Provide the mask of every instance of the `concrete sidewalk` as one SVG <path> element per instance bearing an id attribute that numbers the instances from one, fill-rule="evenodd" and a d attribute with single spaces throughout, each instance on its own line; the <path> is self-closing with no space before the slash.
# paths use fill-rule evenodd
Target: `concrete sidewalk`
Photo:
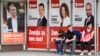
<path id="1" fill-rule="evenodd" d="M 69 53 L 68 51 L 68 54 L 60 55 L 54 52 L 55 51 L 51 52 L 41 51 L 17 51 L 15 52 L 0 52 L 0 56 L 70 56 Z M 75 56 L 79 56 L 79 55 L 78 51 Z M 95 54 L 91 55 L 94 56 L 94 55 Z M 86 54 L 85 56 L 87 56 Z"/>

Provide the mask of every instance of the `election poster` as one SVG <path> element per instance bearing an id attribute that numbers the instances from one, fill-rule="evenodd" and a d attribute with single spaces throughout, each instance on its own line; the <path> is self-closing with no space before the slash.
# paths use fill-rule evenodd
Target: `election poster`
<path id="1" fill-rule="evenodd" d="M 71 2 L 70 4 L 71 0 L 49 0 L 49 9 L 50 7 L 49 12 L 49 19 L 50 33 L 50 49 L 54 49 L 55 47 L 54 42 L 54 38 L 55 40 L 58 36 L 58 30 L 60 29 L 64 31 L 67 31 L 67 26 L 71 24 Z"/>
<path id="2" fill-rule="evenodd" d="M 47 15 L 48 17 L 47 10 L 47 1 L 49 0 L 27 0 L 28 3 L 27 8 L 28 9 L 27 12 L 28 12 L 27 19 L 27 47 L 30 48 L 35 48 L 39 49 L 37 48 L 42 49 L 46 49 L 47 47 L 47 37 L 48 39 L 47 34 L 47 23 L 48 19 Z"/>
<path id="3" fill-rule="evenodd" d="M 1 23 L 2 21 L 1 26 L 1 30 L 2 28 L 1 33 L 1 38 L 2 36 L 1 40 L 1 43 L 6 45 L 7 43 L 7 45 L 14 44 L 24 44 L 25 42 L 25 9 L 26 11 L 25 6 L 25 2 L 10 2 L 4 1 L 2 4 L 2 9 L 1 14 L 2 12 L 2 16 Z"/>

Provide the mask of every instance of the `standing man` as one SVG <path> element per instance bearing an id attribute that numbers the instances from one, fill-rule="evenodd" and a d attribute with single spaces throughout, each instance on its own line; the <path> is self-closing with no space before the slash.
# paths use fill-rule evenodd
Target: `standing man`
<path id="1" fill-rule="evenodd" d="M 93 28 L 94 26 L 94 16 L 92 14 L 92 7 L 91 3 L 87 3 L 86 6 L 86 12 L 87 18 L 85 19 L 84 26 L 86 27 L 88 22 L 92 23 Z"/>
<path id="2" fill-rule="evenodd" d="M 24 32 L 24 19 L 22 17 L 18 16 L 17 15 L 17 10 L 15 5 L 13 4 L 12 3 L 9 7 L 9 12 L 11 16 L 12 17 L 8 18 L 7 23 L 8 28 L 8 32 Z"/>
<path id="3" fill-rule="evenodd" d="M 39 14 L 40 18 L 38 19 L 37 26 L 47 26 L 47 20 L 44 14 L 45 10 L 45 7 L 43 3 L 40 3 L 39 6 Z"/>

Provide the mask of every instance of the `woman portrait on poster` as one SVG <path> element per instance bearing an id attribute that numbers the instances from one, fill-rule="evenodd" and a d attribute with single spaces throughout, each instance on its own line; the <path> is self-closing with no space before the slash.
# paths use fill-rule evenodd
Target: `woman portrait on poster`
<path id="1" fill-rule="evenodd" d="M 69 17 L 69 9 L 67 4 L 66 3 L 62 3 L 60 7 L 60 16 L 61 18 L 60 22 L 61 20 L 60 25 L 61 27 L 65 27 L 71 24 L 71 19 Z"/>

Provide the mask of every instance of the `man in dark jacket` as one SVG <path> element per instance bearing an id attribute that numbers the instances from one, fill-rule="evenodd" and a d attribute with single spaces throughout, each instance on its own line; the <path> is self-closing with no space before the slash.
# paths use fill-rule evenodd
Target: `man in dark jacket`
<path id="1" fill-rule="evenodd" d="M 94 28 L 94 16 L 92 14 L 92 7 L 91 3 L 87 3 L 86 6 L 86 12 L 87 18 L 85 19 L 84 26 L 86 27 L 88 22 L 92 23 L 92 24 Z"/>
<path id="2" fill-rule="evenodd" d="M 44 14 L 45 10 L 44 4 L 42 3 L 40 3 L 39 6 L 39 14 L 40 18 L 38 19 L 37 26 L 47 26 L 47 20 Z"/>
<path id="3" fill-rule="evenodd" d="M 12 17 L 8 18 L 7 23 L 8 28 L 8 32 L 24 32 L 24 17 L 22 18 L 21 16 L 17 16 L 17 9 L 15 5 L 13 4 L 12 3 L 9 7 L 9 11 L 11 15 L 11 16 Z"/>

